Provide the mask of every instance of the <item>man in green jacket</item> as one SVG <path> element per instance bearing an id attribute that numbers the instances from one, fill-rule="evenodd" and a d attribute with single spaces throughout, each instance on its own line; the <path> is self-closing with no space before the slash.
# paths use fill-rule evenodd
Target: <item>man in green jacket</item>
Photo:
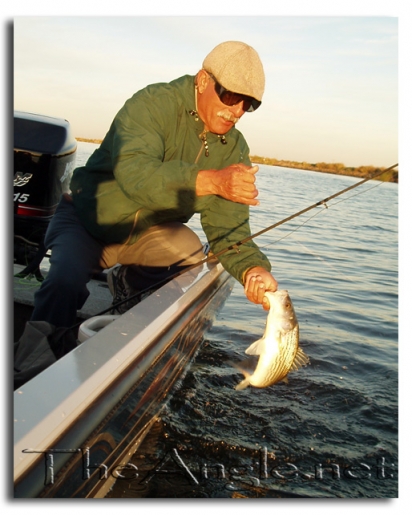
<path id="1" fill-rule="evenodd" d="M 202 259 L 202 246 L 197 236 L 184 224 L 196 213 L 200 213 L 202 226 L 212 251 L 216 253 L 250 236 L 249 205 L 258 205 L 255 177 L 258 167 L 250 164 L 248 145 L 235 125 L 245 112 L 252 112 L 260 106 L 264 88 L 264 71 L 257 52 L 245 43 L 230 41 L 216 46 L 204 60 L 202 68 L 195 77 L 187 75 L 169 83 L 149 85 L 129 99 L 116 116 L 104 140 L 85 165 L 75 170 L 71 184 L 72 196 L 64 195 L 47 231 L 45 243 L 52 251 L 50 272 L 36 295 L 32 320 L 46 320 L 57 326 L 69 326 L 74 322 L 77 310 L 83 305 L 88 295 L 86 285 L 94 271 L 120 264 L 125 266 L 112 279 L 113 289 L 120 289 L 130 272 L 141 289 L 153 280 Z M 270 263 L 254 242 L 251 241 L 219 257 L 225 269 L 244 285 L 246 298 L 269 309 L 263 293 L 277 290 L 277 283 L 270 272 Z M 153 270 L 164 274 L 152 274 Z"/>

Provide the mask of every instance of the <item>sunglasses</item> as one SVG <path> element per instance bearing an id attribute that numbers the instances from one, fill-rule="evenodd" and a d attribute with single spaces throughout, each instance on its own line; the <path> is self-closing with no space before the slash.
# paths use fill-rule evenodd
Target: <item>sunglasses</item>
<path id="1" fill-rule="evenodd" d="M 261 101 L 249 96 L 229 91 L 220 84 L 217 81 L 213 75 L 209 74 L 210 77 L 214 80 L 215 84 L 215 90 L 219 98 L 222 103 L 228 106 L 233 106 L 243 102 L 243 110 L 246 112 L 252 112 L 256 110 L 261 105 Z"/>

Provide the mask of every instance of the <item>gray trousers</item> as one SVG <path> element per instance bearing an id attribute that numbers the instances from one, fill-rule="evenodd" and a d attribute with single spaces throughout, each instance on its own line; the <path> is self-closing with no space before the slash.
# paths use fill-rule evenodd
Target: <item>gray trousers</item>
<path id="1" fill-rule="evenodd" d="M 196 263 L 204 258 L 203 247 L 197 235 L 184 224 L 177 222 L 171 222 L 152 227 L 134 244 L 130 245 L 115 244 L 105 245 L 90 235 L 79 220 L 70 197 L 63 196 L 51 221 L 45 237 L 45 247 L 51 250 L 50 271 L 35 295 L 35 305 L 31 320 L 44 320 L 58 327 L 69 327 L 75 323 L 77 310 L 83 306 L 89 295 L 87 285 L 93 274 L 112 267 L 117 264 L 130 265 L 130 278 L 135 289 L 145 289 L 189 265 Z"/>

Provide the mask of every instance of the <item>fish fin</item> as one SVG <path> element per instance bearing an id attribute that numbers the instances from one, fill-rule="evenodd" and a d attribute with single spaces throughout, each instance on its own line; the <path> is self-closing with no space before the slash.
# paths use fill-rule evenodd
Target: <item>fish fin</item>
<path id="1" fill-rule="evenodd" d="M 289 381 L 287 376 L 285 376 L 281 381 L 285 383 L 285 384 L 289 384 Z"/>
<path id="2" fill-rule="evenodd" d="M 304 366 L 305 366 L 310 363 L 310 359 L 309 358 L 299 346 L 291 368 L 294 371 L 299 369 Z"/>
<path id="3" fill-rule="evenodd" d="M 246 354 L 251 355 L 258 355 L 262 354 L 263 351 L 265 346 L 265 340 L 264 338 L 260 338 L 260 339 L 256 341 L 248 347 L 245 351 Z"/>

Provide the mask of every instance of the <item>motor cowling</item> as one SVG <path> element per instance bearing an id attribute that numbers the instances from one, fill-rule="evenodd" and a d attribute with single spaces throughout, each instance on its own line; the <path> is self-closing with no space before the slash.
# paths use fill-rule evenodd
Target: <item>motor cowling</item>
<path id="1" fill-rule="evenodd" d="M 69 191 L 69 186 L 76 159 L 77 143 L 67 120 L 19 111 L 14 111 L 14 262 L 27 265 L 43 243 L 45 233 L 62 194 Z"/>

